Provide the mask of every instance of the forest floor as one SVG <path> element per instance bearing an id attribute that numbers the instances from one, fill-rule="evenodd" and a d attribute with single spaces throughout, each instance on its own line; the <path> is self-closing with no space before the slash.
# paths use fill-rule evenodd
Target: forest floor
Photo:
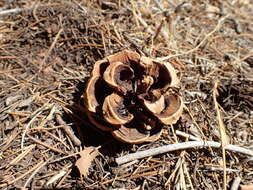
<path id="1" fill-rule="evenodd" d="M 253 0 L 214 1 L 148 0 L 119 1 L 89 0 L 37 0 L 1 0 L 0 5 L 0 189 L 81 189 L 231 189 L 231 187 L 245 189 L 253 186 L 253 160 L 250 156 L 234 151 L 223 151 L 223 148 L 194 148 L 174 151 L 136 160 L 123 165 L 115 165 L 115 158 L 135 152 L 165 145 L 190 141 L 194 138 L 235 145 L 253 150 Z M 177 124 L 165 127 L 161 138 L 155 142 L 136 145 L 123 144 L 112 139 L 111 135 L 99 131 L 90 124 L 83 110 L 82 95 L 93 65 L 98 60 L 124 49 L 128 49 L 161 61 L 172 61 L 176 69 L 181 72 L 180 92 L 186 105 L 183 115 Z M 81 177 L 74 163 L 80 157 L 79 152 L 89 146 L 97 147 L 100 153 L 93 161 L 86 177 Z M 68 133 L 70 127 L 74 132 L 74 136 Z M 224 123 L 225 131 L 221 129 Z"/>

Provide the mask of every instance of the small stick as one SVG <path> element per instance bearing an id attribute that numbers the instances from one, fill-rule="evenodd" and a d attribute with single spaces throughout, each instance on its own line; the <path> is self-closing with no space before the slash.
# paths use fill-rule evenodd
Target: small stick
<path id="1" fill-rule="evenodd" d="M 241 178 L 240 177 L 236 177 L 233 181 L 231 186 L 231 190 L 238 190 L 239 189 L 240 181 L 241 183 Z"/>
<path id="2" fill-rule="evenodd" d="M 156 155 L 177 150 L 187 149 L 192 148 L 204 148 L 206 147 L 219 148 L 221 147 L 221 143 L 212 141 L 189 141 L 191 142 L 186 142 L 174 144 L 171 144 L 147 150 L 141 151 L 123 156 L 115 159 L 115 162 L 119 165 L 135 160 L 140 159 L 142 158 Z M 253 151 L 245 148 L 229 144 L 231 145 L 227 145 L 224 147 L 227 151 L 228 150 L 240 153 L 251 156 L 253 156 Z"/>
<path id="3" fill-rule="evenodd" d="M 181 131 L 177 130 L 176 129 L 175 133 L 180 136 L 184 137 L 188 139 L 197 141 L 201 140 L 201 138 L 191 135 Z"/>
<path id="4" fill-rule="evenodd" d="M 60 115 L 57 114 L 56 117 L 57 122 L 61 125 L 63 125 L 63 129 L 64 131 L 76 146 L 80 146 L 81 145 L 81 141 L 77 138 L 79 137 L 76 137 L 74 133 L 70 127 L 64 122 Z"/>
<path id="5" fill-rule="evenodd" d="M 34 9 L 34 5 L 33 7 L 21 8 L 10 9 L 4 10 L 0 10 L 0 16 L 4 15 L 17 14 L 18 14 L 25 11 L 29 11 Z M 51 6 L 50 7 L 54 6 L 58 6 L 60 5 L 56 3 L 54 4 L 50 3 L 52 4 L 47 4 L 39 6 L 40 7 L 47 7 Z"/>
<path id="6" fill-rule="evenodd" d="M 224 168 L 222 167 L 206 166 L 205 168 L 206 170 L 215 171 L 224 171 Z M 226 171 L 229 172 L 239 172 L 240 170 L 239 169 L 235 169 L 229 168 L 226 167 Z"/>
<path id="7" fill-rule="evenodd" d="M 0 15 L 6 15 L 13 14 L 17 14 L 24 11 L 32 10 L 32 8 L 15 8 L 17 9 L 12 9 L 4 10 L 0 11 Z"/>

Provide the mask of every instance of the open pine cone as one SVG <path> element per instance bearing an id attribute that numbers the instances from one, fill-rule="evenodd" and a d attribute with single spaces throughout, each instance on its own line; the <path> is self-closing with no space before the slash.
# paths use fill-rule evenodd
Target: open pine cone
<path id="1" fill-rule="evenodd" d="M 90 120 L 95 126 L 104 131 L 109 131 L 116 139 L 126 143 L 139 143 L 155 141 L 160 137 L 162 126 L 176 123 L 181 115 L 183 108 L 183 103 L 182 99 L 179 95 L 172 93 L 170 89 L 179 83 L 179 80 L 174 69 L 170 63 L 159 63 L 152 61 L 149 57 L 141 56 L 135 52 L 125 50 L 110 56 L 96 62 L 84 93 L 85 105 L 88 111 L 88 116 Z"/>

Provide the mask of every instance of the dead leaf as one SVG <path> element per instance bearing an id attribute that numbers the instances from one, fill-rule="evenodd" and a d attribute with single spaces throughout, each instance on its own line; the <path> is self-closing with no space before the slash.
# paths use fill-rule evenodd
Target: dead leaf
<path id="1" fill-rule="evenodd" d="M 86 147 L 85 149 L 80 152 L 80 157 L 76 162 L 75 166 L 78 168 L 81 175 L 86 176 L 88 174 L 88 170 L 92 162 L 95 158 L 95 157 L 99 155 L 99 153 L 95 147 Z"/>

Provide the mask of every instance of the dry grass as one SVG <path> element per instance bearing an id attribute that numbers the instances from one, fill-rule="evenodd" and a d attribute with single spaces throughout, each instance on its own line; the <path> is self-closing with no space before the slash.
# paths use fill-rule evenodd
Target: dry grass
<path id="1" fill-rule="evenodd" d="M 114 166 L 115 158 L 129 153 L 178 142 L 188 141 L 189 139 L 176 134 L 175 130 L 207 140 L 221 141 L 219 126 L 224 123 L 223 135 L 227 136 L 232 144 L 238 145 L 253 150 L 253 0 L 221 1 L 174 1 L 156 0 L 113 1 L 66 1 L 52 1 L 48 0 L 32 1 L 18 0 L 10 1 L 0 1 L 0 69 L 0 187 L 4 189 L 24 187 L 34 189 L 58 188 L 113 189 L 121 188 L 132 189 L 223 189 L 231 187 L 233 180 L 240 178 L 241 184 L 253 184 L 253 159 L 237 153 L 210 149 L 177 151 L 143 159 L 121 166 Z M 181 71 L 181 92 L 186 104 L 186 109 L 182 118 L 177 124 L 166 128 L 161 139 L 153 143 L 138 145 L 124 145 L 113 140 L 108 134 L 102 133 L 91 126 L 86 117 L 81 98 L 85 83 L 95 61 L 125 48 L 133 50 L 161 61 L 172 61 L 177 69 Z M 87 177 L 81 178 L 74 167 L 78 154 L 84 146 L 100 146 L 101 155 L 94 161 Z M 81 140 L 81 145 L 70 130 L 70 126 L 74 130 L 74 134 Z M 17 9 L 13 12 L 5 12 L 11 9 Z M 219 86 L 215 86 L 215 81 L 219 81 Z M 217 95 L 214 102 L 213 94 Z"/>

